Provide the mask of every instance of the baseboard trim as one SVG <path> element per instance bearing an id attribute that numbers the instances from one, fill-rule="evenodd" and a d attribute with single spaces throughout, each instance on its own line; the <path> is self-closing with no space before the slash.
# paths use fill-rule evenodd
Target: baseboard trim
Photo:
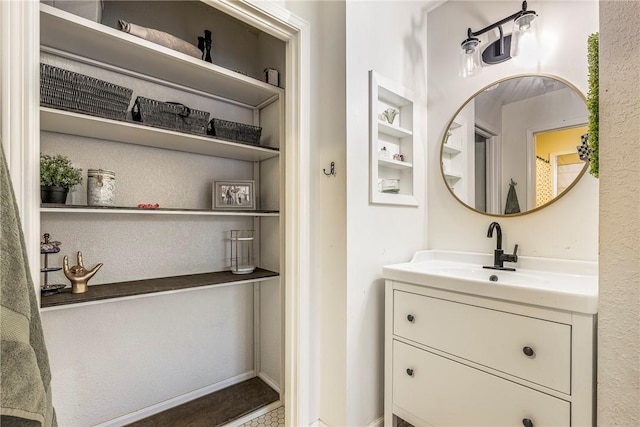
<path id="1" fill-rule="evenodd" d="M 376 419 L 370 423 L 367 427 L 382 427 L 384 424 L 384 417 L 378 417 L 380 418 Z M 310 423 L 310 427 L 327 427 L 327 425 L 319 419 L 311 424 Z"/>
<path id="2" fill-rule="evenodd" d="M 263 372 L 259 372 L 258 377 L 261 379 L 268 385 L 273 389 L 280 394 L 280 388 L 279 386 L 273 379 Z"/>
<path id="3" fill-rule="evenodd" d="M 384 417 L 379 417 L 379 418 L 373 421 L 369 424 L 369 427 L 382 427 L 384 424 Z"/>
<path id="4" fill-rule="evenodd" d="M 382 427 L 384 424 L 384 417 L 379 417 L 379 418 L 371 422 L 367 427 Z M 309 426 L 310 427 L 327 427 L 327 426 L 322 420 L 318 419 Z"/>
<path id="5" fill-rule="evenodd" d="M 95 427 L 117 427 L 135 422 L 174 407 L 222 389 L 252 378 L 256 376 L 254 371 L 250 371 L 239 375 L 201 388 L 172 398 L 111 420 L 96 425 Z"/>

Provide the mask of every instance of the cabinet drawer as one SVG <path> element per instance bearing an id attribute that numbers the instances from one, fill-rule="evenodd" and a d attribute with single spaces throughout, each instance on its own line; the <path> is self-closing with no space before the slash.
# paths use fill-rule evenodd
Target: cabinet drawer
<path id="1" fill-rule="evenodd" d="M 394 334 L 416 342 L 492 368 L 565 393 L 570 395 L 571 343 L 571 327 L 567 325 L 429 297 L 394 290 Z M 533 355 L 525 355 L 525 346 L 533 350 Z"/>
<path id="2" fill-rule="evenodd" d="M 393 342 L 393 404 L 414 415 L 434 426 L 522 426 L 525 419 L 530 419 L 535 427 L 548 426 L 570 426 L 570 403 L 462 364 L 414 347 L 398 341 Z"/>

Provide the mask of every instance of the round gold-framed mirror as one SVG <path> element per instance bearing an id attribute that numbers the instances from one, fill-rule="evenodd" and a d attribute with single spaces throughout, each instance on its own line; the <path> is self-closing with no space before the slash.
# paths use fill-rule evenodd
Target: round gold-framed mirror
<path id="1" fill-rule="evenodd" d="M 452 196 L 469 209 L 489 216 L 515 216 L 534 212 L 555 202 L 568 192 L 586 172 L 588 165 L 582 152 L 586 143 L 588 115 L 585 96 L 575 86 L 563 79 L 547 74 L 522 74 L 501 79 L 481 89 L 468 99 L 455 113 L 445 129 L 440 152 L 442 178 Z"/>

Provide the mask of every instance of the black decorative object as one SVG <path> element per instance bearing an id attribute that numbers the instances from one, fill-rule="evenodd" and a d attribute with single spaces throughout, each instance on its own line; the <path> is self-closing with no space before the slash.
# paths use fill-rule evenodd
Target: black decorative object
<path id="1" fill-rule="evenodd" d="M 198 41 L 198 49 L 202 52 L 201 59 L 204 59 L 205 55 L 205 42 L 204 37 L 197 37 Z"/>
<path id="2" fill-rule="evenodd" d="M 258 145 L 260 142 L 262 127 L 250 125 L 213 118 L 209 123 L 207 133 L 218 138 L 251 144 Z"/>
<path id="3" fill-rule="evenodd" d="M 204 60 L 207 62 L 212 63 L 212 59 L 211 52 L 212 44 L 211 31 L 207 30 L 204 31 L 205 37 L 204 36 L 205 50 L 205 55 Z"/>
<path id="4" fill-rule="evenodd" d="M 336 176 L 335 167 L 335 163 L 333 160 L 330 164 L 330 170 L 328 173 L 323 167 L 323 173 L 327 176 Z"/>
<path id="5" fill-rule="evenodd" d="M 132 112 L 132 119 L 148 125 L 197 134 L 206 134 L 209 113 L 203 111 L 192 109 L 180 103 L 166 102 L 159 101 L 139 96 L 136 98 Z"/>
<path id="6" fill-rule="evenodd" d="M 133 90 L 128 88 L 71 71 L 46 64 L 40 64 L 40 95 L 41 105 L 49 107 L 83 113 L 116 120 L 125 120 Z"/>
<path id="7" fill-rule="evenodd" d="M 48 284 L 48 273 L 61 270 L 61 267 L 49 267 L 48 262 L 48 258 L 49 254 L 60 252 L 60 242 L 56 241 L 50 241 L 50 236 L 48 232 L 43 235 L 43 242 L 41 242 L 41 252 L 44 256 L 44 267 L 40 270 L 44 275 L 44 282 L 41 286 L 41 295 L 44 296 L 51 295 L 59 292 L 67 285 L 61 284 Z"/>

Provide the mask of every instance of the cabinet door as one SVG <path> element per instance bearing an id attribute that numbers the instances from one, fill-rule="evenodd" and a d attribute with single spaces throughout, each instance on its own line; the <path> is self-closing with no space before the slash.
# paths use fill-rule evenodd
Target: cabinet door
<path id="1" fill-rule="evenodd" d="M 394 340 L 393 349 L 393 404 L 434 426 L 525 426 L 525 420 L 530 420 L 533 426 L 570 426 L 570 403 L 445 358 Z"/>
<path id="2" fill-rule="evenodd" d="M 429 297 L 398 291 L 394 291 L 394 334 L 425 345 L 551 388 L 570 395 L 571 349 L 571 327 L 567 325 Z"/>

